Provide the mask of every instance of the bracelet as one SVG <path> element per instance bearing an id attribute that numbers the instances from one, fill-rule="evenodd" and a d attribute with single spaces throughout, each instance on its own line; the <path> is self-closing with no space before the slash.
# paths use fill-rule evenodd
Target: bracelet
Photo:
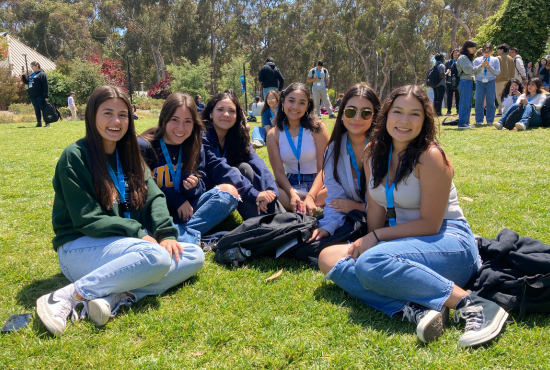
<path id="1" fill-rule="evenodd" d="M 376 239 L 377 239 L 378 243 L 380 243 L 380 241 L 376 234 L 374 230 L 372 232 Z"/>
<path id="2" fill-rule="evenodd" d="M 315 201 L 316 199 L 316 197 L 313 197 L 309 192 L 306 196 L 306 197 L 309 196 Z"/>

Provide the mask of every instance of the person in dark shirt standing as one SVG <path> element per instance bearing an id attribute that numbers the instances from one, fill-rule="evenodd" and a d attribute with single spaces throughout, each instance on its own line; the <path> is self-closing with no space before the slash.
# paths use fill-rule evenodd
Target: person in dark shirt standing
<path id="1" fill-rule="evenodd" d="M 263 94 L 264 100 L 268 92 L 272 90 L 277 92 L 282 90 L 284 86 L 284 78 L 271 57 L 270 57 L 265 60 L 265 63 L 260 70 L 258 78 L 262 84 L 263 90 Z"/>
<path id="2" fill-rule="evenodd" d="M 44 71 L 42 71 L 39 62 L 33 61 L 30 65 L 33 71 L 33 73 L 29 76 L 26 75 L 23 66 L 22 69 L 22 79 L 23 83 L 28 85 L 28 94 L 35 110 L 35 114 L 37 119 L 37 123 L 36 127 L 42 127 L 41 119 L 43 110 L 49 97 L 49 88 L 47 76 Z M 50 123 L 46 123 L 44 127 L 50 127 Z"/>

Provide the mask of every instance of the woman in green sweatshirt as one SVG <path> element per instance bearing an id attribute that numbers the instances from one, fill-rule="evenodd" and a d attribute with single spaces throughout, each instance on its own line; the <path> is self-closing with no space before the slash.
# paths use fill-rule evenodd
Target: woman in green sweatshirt
<path id="1" fill-rule="evenodd" d="M 178 233 L 168 212 L 165 197 L 152 179 L 139 151 L 130 102 L 125 94 L 117 87 L 105 86 L 96 90 L 89 99 L 85 114 L 86 136 L 66 148 L 58 161 L 53 180 L 55 194 L 52 216 L 54 233 L 53 246 L 57 252 L 61 270 L 72 284 L 39 298 L 37 302 L 37 314 L 49 331 L 60 337 L 64 331 L 69 314 L 76 318 L 75 306 L 84 303 L 83 316 L 87 313 L 97 326 L 105 325 L 121 305 L 128 305 L 148 295 L 157 295 L 189 278 L 200 270 L 204 262 L 204 254 L 197 245 L 176 242 Z"/>

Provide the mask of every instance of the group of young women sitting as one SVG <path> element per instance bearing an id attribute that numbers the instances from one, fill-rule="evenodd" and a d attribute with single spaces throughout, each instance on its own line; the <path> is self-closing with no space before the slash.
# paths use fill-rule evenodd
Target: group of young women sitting
<path id="1" fill-rule="evenodd" d="M 163 105 L 157 125 L 136 136 L 130 101 L 118 87 L 101 87 L 90 96 L 85 115 L 86 136 L 64 149 L 56 168 L 53 183 L 55 192 L 52 219 L 55 235 L 53 242 L 62 272 L 72 284 L 37 299 L 37 313 L 48 330 L 58 336 L 64 332 L 68 315 L 76 317 L 75 306 L 83 304 L 82 316 L 88 315 L 97 326 L 105 325 L 122 305 L 128 305 L 148 295 L 157 295 L 195 275 L 203 266 L 204 254 L 197 244 L 202 236 L 237 208 L 243 219 L 287 210 L 311 213 L 324 203 L 324 215 L 310 240 L 328 237 L 345 222 L 346 213 L 356 209 L 367 213 L 368 234 L 349 245 L 334 245 L 321 251 L 318 268 L 331 280 L 360 301 L 391 316 L 400 313 L 416 324 L 419 339 L 429 343 L 441 335 L 451 307 L 455 309 L 455 320 L 466 319 L 465 333 L 460 339 L 461 346 L 472 346 L 487 342 L 499 334 L 508 314 L 494 303 L 462 289 L 480 265 L 475 239 L 458 203 L 452 163 L 438 143 L 433 109 L 425 92 L 417 86 L 405 86 L 394 90 L 382 105 L 372 88 L 358 84 L 349 88 L 344 95 L 330 140 L 326 127 L 313 113 L 313 100 L 306 85 L 294 82 L 276 97 L 277 105 L 267 104 L 273 116 L 265 136 L 274 177 L 252 147 L 243 108 L 233 91 L 223 91 L 210 99 L 199 117 L 194 100 L 188 94 L 172 93 Z"/>

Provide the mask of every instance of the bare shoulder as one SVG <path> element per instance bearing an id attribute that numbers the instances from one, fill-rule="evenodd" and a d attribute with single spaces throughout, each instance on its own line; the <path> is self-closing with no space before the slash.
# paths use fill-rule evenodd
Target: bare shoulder
<path id="1" fill-rule="evenodd" d="M 273 126 L 272 129 L 269 130 L 266 137 L 268 142 L 274 142 L 278 143 L 279 139 L 279 129 L 275 126 Z"/>
<path id="2" fill-rule="evenodd" d="M 319 120 L 318 122 L 320 130 L 316 132 L 312 132 L 312 136 L 316 139 L 317 138 L 327 138 L 327 140 L 329 136 L 328 131 L 324 122 Z"/>
<path id="3" fill-rule="evenodd" d="M 417 167 L 419 171 L 425 170 L 448 173 L 452 175 L 454 170 L 451 162 L 447 155 L 443 152 L 435 145 L 430 145 L 430 147 L 420 155 Z"/>

